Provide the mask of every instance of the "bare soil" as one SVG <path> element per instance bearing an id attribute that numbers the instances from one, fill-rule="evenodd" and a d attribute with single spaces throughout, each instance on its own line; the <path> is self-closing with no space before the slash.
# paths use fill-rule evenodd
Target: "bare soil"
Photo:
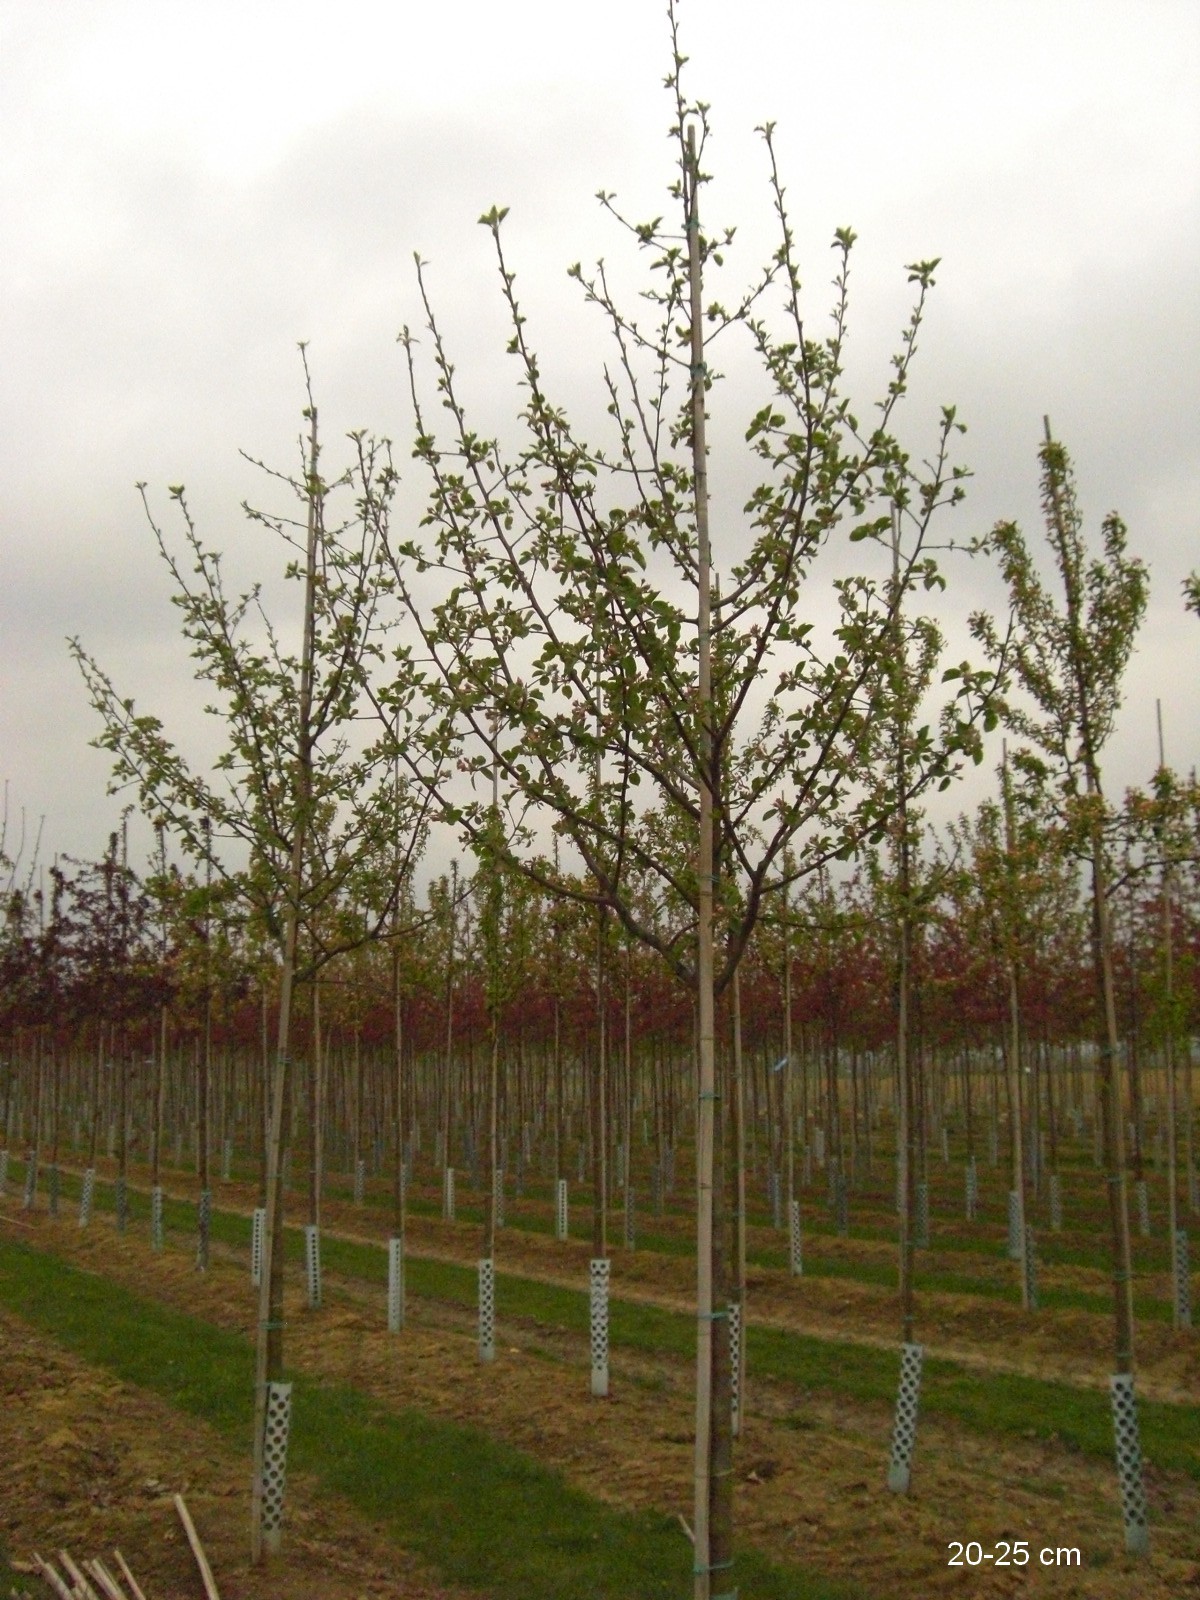
<path id="1" fill-rule="evenodd" d="M 889 1407 L 802 1394 L 751 1377 L 746 1428 L 737 1450 L 736 1516 L 739 1536 L 773 1555 L 901 1600 L 956 1593 L 1171 1600 L 1200 1591 L 1200 1488 L 1193 1479 L 1146 1465 L 1152 1522 L 1152 1556 L 1138 1565 L 1124 1557 L 1113 1467 L 1055 1444 L 1006 1436 L 987 1437 L 923 1416 L 911 1493 L 900 1498 L 883 1489 L 891 1419 Z M 408 1328 L 396 1339 L 385 1331 L 383 1295 L 326 1274 L 326 1308 L 309 1313 L 297 1282 L 288 1302 L 287 1359 L 306 1372 L 352 1383 L 384 1400 L 483 1427 L 556 1467 L 576 1486 L 612 1504 L 665 1510 L 691 1519 L 692 1376 L 686 1363 L 613 1352 L 613 1397 L 591 1400 L 582 1339 L 501 1316 L 496 1365 L 478 1364 L 472 1317 L 464 1309 L 411 1298 Z M 922 1304 L 930 1349 L 989 1368 L 1029 1371 L 1091 1384 L 1105 1375 L 1103 1318 L 1057 1312 L 1039 1319 L 966 1296 L 928 1296 Z M 107 1217 L 82 1236 L 73 1224 L 34 1216 L 39 1243 L 132 1289 L 249 1334 L 255 1313 L 245 1264 L 218 1253 L 208 1274 L 199 1277 L 181 1248 L 155 1258 L 140 1237 L 117 1238 Z M 791 1328 L 895 1346 L 894 1297 L 859 1285 L 759 1273 L 751 1287 L 756 1314 Z M 497 1266 L 583 1287 L 587 1248 L 504 1231 Z M 621 1252 L 614 1262 L 614 1293 L 686 1305 L 688 1263 Z M 1153 1329 L 1143 1341 L 1144 1391 L 1195 1396 L 1195 1350 L 1165 1329 Z M 1028 1568 L 948 1567 L 949 1541 L 973 1539 L 992 1551 L 999 1540 L 1029 1540 L 1034 1560 Z M 475 1231 L 417 1218 L 409 1230 L 410 1252 L 474 1260 Z M 216 1468 L 210 1493 L 231 1505 L 236 1541 L 245 1523 L 245 1462 Z M 362 1211 L 329 1205 L 329 1227 L 364 1232 Z M 1060 1547 L 1080 1550 L 1081 1566 L 1041 1566 L 1038 1551 Z M 291 1500 L 291 1537 L 305 1537 L 302 1494 Z M 139 1396 L 122 1396 L 118 1409 L 138 1433 Z"/>
<path id="2" fill-rule="evenodd" d="M 348 1508 L 323 1499 L 303 1475 L 291 1475 L 288 1487 L 288 1535 L 283 1553 L 260 1571 L 249 1568 L 248 1465 L 213 1429 L 170 1408 L 165 1402 L 73 1356 L 14 1316 L 0 1310 L 0 1537 L 19 1571 L 36 1551 L 48 1559 L 65 1547 L 77 1562 L 98 1556 L 114 1571 L 113 1550 L 119 1548 L 149 1600 L 203 1600 L 203 1584 L 172 1498 L 183 1494 L 225 1600 L 468 1600 L 465 1591 L 446 1589 Z M 22 1585 L 32 1597 L 49 1594 L 41 1578 L 30 1574 Z"/>

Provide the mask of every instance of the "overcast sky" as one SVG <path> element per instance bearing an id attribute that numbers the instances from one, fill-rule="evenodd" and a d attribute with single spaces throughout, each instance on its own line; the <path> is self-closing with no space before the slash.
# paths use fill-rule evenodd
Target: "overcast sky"
<path id="1" fill-rule="evenodd" d="M 502 418 L 511 389 L 487 235 L 475 219 L 494 202 L 511 208 L 504 235 L 534 335 L 575 410 L 595 402 L 590 320 L 564 268 L 624 249 L 593 197 L 606 188 L 639 220 L 667 207 L 666 7 L 653 0 L 396 3 L 239 0 L 0 0 L 0 777 L 8 782 L 11 853 L 23 809 L 31 831 L 44 814 L 43 859 L 58 851 L 97 857 L 120 809 L 105 793 L 108 759 L 88 746 L 98 729 L 64 639 L 77 633 L 141 709 L 158 711 L 188 749 L 206 748 L 169 592 L 133 485 L 142 479 L 165 512 L 167 484 L 185 482 L 204 535 L 247 574 L 267 555 L 237 509 L 258 488 L 238 449 L 288 467 L 304 401 L 296 341 L 308 340 L 326 440 L 365 426 L 405 442 L 411 430 L 396 332 L 418 321 L 412 253 L 424 258 L 465 381 L 487 417 Z M 1200 622 L 1182 612 L 1180 580 L 1200 563 L 1200 7 L 1191 0 L 824 0 L 741 0 L 681 0 L 690 93 L 713 104 L 708 215 L 737 225 L 746 273 L 773 248 L 759 123 L 773 119 L 814 317 L 828 307 L 833 229 L 855 227 L 851 384 L 876 393 L 907 304 L 904 262 L 941 256 L 912 399 L 917 437 L 944 401 L 958 404 L 974 479 L 957 531 L 982 531 L 1004 516 L 1038 530 L 1036 451 L 1045 412 L 1073 455 L 1089 530 L 1117 507 L 1152 575 L 1152 602 L 1109 761 L 1110 788 L 1145 780 L 1155 761 L 1154 697 L 1163 698 L 1169 760 L 1184 768 L 1200 760 Z M 962 609 L 996 595 L 979 572 L 962 579 Z M 714 455 L 714 485 L 738 483 L 739 464 Z"/>

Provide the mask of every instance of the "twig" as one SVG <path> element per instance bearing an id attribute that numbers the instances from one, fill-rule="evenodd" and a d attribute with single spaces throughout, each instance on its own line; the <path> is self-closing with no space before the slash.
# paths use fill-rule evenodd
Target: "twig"
<path id="1" fill-rule="evenodd" d="M 119 1549 L 114 1549 L 114 1557 L 120 1568 L 122 1575 L 132 1592 L 133 1600 L 148 1600 L 134 1577 Z"/>
<path id="2" fill-rule="evenodd" d="M 34 1551 L 33 1558 L 33 1563 L 36 1569 L 54 1592 L 59 1600 L 72 1600 L 71 1592 L 58 1574 L 53 1565 L 43 1560 L 38 1553 Z"/>
<path id="3" fill-rule="evenodd" d="M 200 1571 L 205 1588 L 207 1600 L 220 1600 L 219 1592 L 200 1539 L 182 1496 L 178 1493 L 173 1496 L 174 1504 L 182 1522 Z"/>
<path id="4" fill-rule="evenodd" d="M 694 1546 L 695 1540 L 693 1532 L 687 1521 L 681 1513 L 677 1513 L 678 1520 L 683 1530 L 689 1541 Z"/>

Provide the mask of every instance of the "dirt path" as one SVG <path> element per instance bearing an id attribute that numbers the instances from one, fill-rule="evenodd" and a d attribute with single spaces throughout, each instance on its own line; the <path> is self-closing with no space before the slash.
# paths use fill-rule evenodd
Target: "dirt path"
<path id="1" fill-rule="evenodd" d="M 912 1494 L 896 1498 L 882 1489 L 890 1420 L 887 1407 L 793 1394 L 761 1380 L 750 1387 L 750 1417 L 737 1453 L 736 1515 L 740 1538 L 832 1577 L 864 1579 L 895 1600 L 922 1600 L 942 1594 L 996 1596 L 1026 1592 L 1091 1600 L 1174 1600 L 1200 1586 L 1200 1488 L 1188 1478 L 1147 1469 L 1153 1527 L 1150 1563 L 1134 1567 L 1123 1556 L 1113 1468 L 1053 1444 L 973 1434 L 934 1419 L 922 1419 Z M 404 1336 L 390 1339 L 359 1284 L 342 1289 L 330 1274 L 324 1311 L 307 1313 L 297 1284 L 288 1297 L 288 1359 L 303 1370 L 353 1384 L 387 1401 L 484 1427 L 557 1468 L 577 1487 L 610 1503 L 690 1514 L 692 1395 L 688 1364 L 613 1354 L 613 1399 L 599 1403 L 588 1398 L 583 1342 L 501 1319 L 497 1364 L 479 1366 L 469 1312 L 413 1299 Z M 181 1249 L 154 1258 L 144 1240 L 116 1237 L 107 1218 L 82 1237 L 73 1224 L 42 1219 L 39 1243 L 128 1287 L 248 1334 L 255 1314 L 244 1263 L 219 1258 L 202 1278 Z M 1036 1563 L 1027 1569 L 949 1568 L 949 1541 L 976 1539 L 989 1551 L 1002 1539 L 1029 1539 Z M 1080 1549 L 1082 1568 L 1039 1566 L 1036 1551 L 1057 1546 Z M 244 1466 L 228 1492 L 241 1496 Z M 517 1267 L 515 1250 L 500 1265 Z"/>
<path id="2" fill-rule="evenodd" d="M 1112 1318 L 1106 1313 L 1062 1309 L 1025 1313 L 1017 1304 L 990 1297 L 917 1288 L 918 1335 L 930 1356 L 944 1356 L 980 1371 L 1002 1371 L 1107 1391 L 1111 1370 Z M 842 1278 L 807 1276 L 793 1280 L 783 1271 L 752 1267 L 748 1275 L 748 1311 L 752 1322 L 878 1348 L 899 1349 L 899 1297 L 889 1288 Z M 1175 1332 L 1166 1322 L 1140 1322 L 1137 1329 L 1138 1393 L 1145 1398 L 1190 1404 L 1200 1403 L 1200 1341 L 1194 1331 Z M 564 1242 L 509 1226 L 497 1234 L 496 1269 L 580 1292 L 588 1285 L 589 1245 L 575 1238 Z M 611 1281 L 613 1296 L 687 1312 L 694 1306 L 695 1268 L 687 1257 L 614 1249 Z M 405 1243 L 409 1255 L 474 1267 L 479 1247 L 477 1227 L 424 1216 L 409 1216 Z M 383 1247 L 388 1232 L 381 1210 L 327 1198 L 321 1209 L 325 1234 Z M 987 1255 L 921 1251 L 917 1271 L 969 1273 L 1004 1281 L 1011 1276 L 1011 1264 Z M 882 1243 L 821 1236 L 821 1255 L 848 1265 L 891 1259 L 892 1249 Z M 1042 1276 L 1060 1286 L 1105 1292 L 1105 1275 L 1089 1268 L 1058 1267 Z M 257 1199 L 252 1184 L 223 1183 L 216 1200 L 221 1207 L 249 1216 Z M 762 1249 L 778 1243 L 778 1235 L 752 1229 L 751 1245 Z M 168 1185 L 169 1197 L 186 1202 L 195 1197 L 181 1186 Z"/>
<path id="3" fill-rule="evenodd" d="M 13 1560 L 27 1562 L 35 1549 L 48 1558 L 65 1546 L 77 1561 L 98 1555 L 112 1567 L 111 1550 L 119 1547 L 148 1597 L 189 1597 L 203 1594 L 198 1572 L 174 1508 L 172 1494 L 183 1493 L 210 1560 L 224 1600 L 460 1600 L 471 1600 L 464 1592 L 445 1589 L 348 1510 L 321 1498 L 301 1474 L 289 1481 L 289 1534 L 284 1552 L 262 1573 L 248 1568 L 248 1464 L 209 1426 L 175 1412 L 163 1401 L 77 1358 L 4 1310 L 0 1313 L 0 1530 Z M 27 1579 L 30 1595 L 48 1594 L 40 1579 Z"/>

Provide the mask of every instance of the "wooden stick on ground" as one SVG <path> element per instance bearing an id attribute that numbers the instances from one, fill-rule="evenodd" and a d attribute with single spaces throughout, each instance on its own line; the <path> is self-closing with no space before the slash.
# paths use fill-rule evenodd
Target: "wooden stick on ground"
<path id="1" fill-rule="evenodd" d="M 173 1497 L 175 1506 L 186 1533 L 202 1577 L 206 1592 L 207 1600 L 220 1600 L 219 1592 L 197 1531 L 181 1495 L 176 1493 Z"/>
<path id="2" fill-rule="evenodd" d="M 114 1557 L 120 1569 L 121 1573 L 133 1596 L 133 1600 L 148 1600 L 134 1577 L 119 1549 L 114 1549 Z"/>
<path id="3" fill-rule="evenodd" d="M 58 1555 L 60 1562 L 72 1581 L 75 1600 L 102 1600 L 86 1577 L 66 1550 L 60 1549 Z"/>
<path id="4" fill-rule="evenodd" d="M 98 1557 L 83 1563 L 85 1568 L 101 1587 L 107 1600 L 129 1600 L 129 1597 Z"/>
<path id="5" fill-rule="evenodd" d="M 44 1561 L 37 1552 L 33 1552 L 33 1563 L 39 1573 L 54 1592 L 59 1600 L 72 1600 L 71 1590 L 65 1584 L 51 1563 Z"/>

